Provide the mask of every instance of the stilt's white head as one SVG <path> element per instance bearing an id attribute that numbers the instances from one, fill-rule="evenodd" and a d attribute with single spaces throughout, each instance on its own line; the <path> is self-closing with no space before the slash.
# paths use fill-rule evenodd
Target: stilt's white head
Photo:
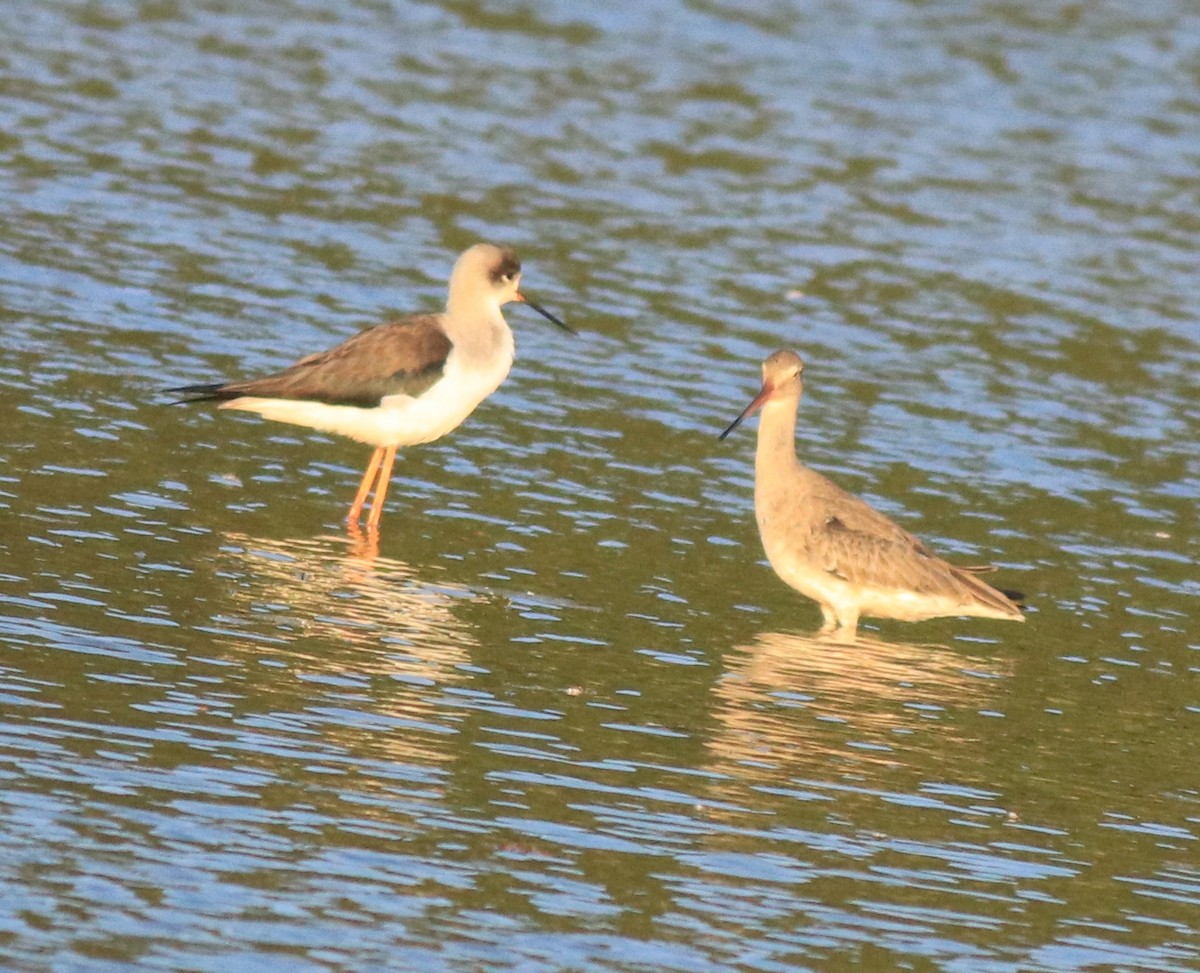
<path id="1" fill-rule="evenodd" d="M 469 248 L 460 255 L 455 264 L 450 279 L 447 306 L 450 310 L 466 309 L 490 303 L 500 306 L 513 301 L 524 303 L 562 329 L 574 333 L 565 323 L 538 304 L 530 300 L 520 291 L 521 265 L 512 248 L 485 243 L 478 243 Z"/>

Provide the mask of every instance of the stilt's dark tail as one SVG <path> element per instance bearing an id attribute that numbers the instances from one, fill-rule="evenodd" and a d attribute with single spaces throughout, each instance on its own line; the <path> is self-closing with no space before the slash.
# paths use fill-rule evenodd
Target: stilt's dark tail
<path id="1" fill-rule="evenodd" d="M 184 396 L 170 402 L 171 405 L 178 404 L 213 401 L 224 401 L 238 397 L 240 393 L 233 391 L 226 382 L 194 385 L 165 389 L 163 393 Z"/>

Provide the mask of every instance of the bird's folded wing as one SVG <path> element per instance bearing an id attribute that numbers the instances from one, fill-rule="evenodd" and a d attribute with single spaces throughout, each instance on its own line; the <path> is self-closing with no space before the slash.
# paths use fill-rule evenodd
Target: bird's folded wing
<path id="1" fill-rule="evenodd" d="M 377 326 L 361 332 L 332 349 L 306 357 L 280 372 L 257 379 L 229 383 L 220 388 L 222 398 L 252 397 L 306 400 L 335 405 L 369 407 L 378 406 L 383 398 L 393 395 L 420 396 L 442 376 L 453 345 L 433 315 Z"/>
<path id="2" fill-rule="evenodd" d="M 893 524 L 894 530 L 885 534 L 857 529 L 837 515 L 816 526 L 810 537 L 810 548 L 815 560 L 828 572 L 853 584 L 872 588 L 902 590 L 924 593 L 959 588 L 962 584 L 953 567 L 935 554 L 921 541 Z"/>

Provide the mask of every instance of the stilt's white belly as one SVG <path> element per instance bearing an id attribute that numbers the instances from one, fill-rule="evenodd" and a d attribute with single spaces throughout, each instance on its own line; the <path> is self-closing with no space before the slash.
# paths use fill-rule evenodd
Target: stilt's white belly
<path id="1" fill-rule="evenodd" d="M 268 419 L 290 423 L 345 436 L 372 446 L 414 445 L 438 439 L 460 425 L 483 400 L 500 386 L 511 368 L 512 358 L 511 354 L 501 356 L 491 367 L 466 369 L 461 365 L 459 356 L 452 355 L 440 380 L 419 396 L 395 395 L 384 398 L 378 407 L 366 408 L 301 400 L 243 397 L 222 404 L 221 408 L 255 412 Z"/>

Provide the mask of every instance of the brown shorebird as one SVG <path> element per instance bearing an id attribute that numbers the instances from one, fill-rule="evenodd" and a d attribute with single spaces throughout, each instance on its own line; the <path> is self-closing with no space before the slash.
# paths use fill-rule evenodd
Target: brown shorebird
<path id="1" fill-rule="evenodd" d="M 756 397 L 719 437 L 723 440 L 746 418 L 761 407 L 755 465 L 755 512 L 764 548 L 772 568 L 787 584 L 819 604 L 824 620 L 821 632 L 854 638 L 860 615 L 911 621 L 948 616 L 971 616 L 1024 621 L 1019 605 L 975 576 L 991 568 L 955 567 L 936 555 L 929 547 L 876 510 L 801 463 L 795 451 L 795 424 L 802 391 L 803 360 L 793 351 L 780 350 L 763 362 L 763 387 Z"/>
<path id="2" fill-rule="evenodd" d="M 521 266 L 511 248 L 480 243 L 461 253 L 451 273 L 446 309 L 443 313 L 415 315 L 361 331 L 333 349 L 306 357 L 278 373 L 250 380 L 185 386 L 167 391 L 185 395 L 181 402 L 220 401 L 220 408 L 255 412 L 267 418 L 339 434 L 376 447 L 349 512 L 348 523 L 355 526 L 374 484 L 368 529 L 377 530 L 397 447 L 432 442 L 457 427 L 508 376 L 515 354 L 514 338 L 500 308 L 511 301 L 523 302 L 561 328 L 574 333 L 564 322 L 520 293 Z"/>

